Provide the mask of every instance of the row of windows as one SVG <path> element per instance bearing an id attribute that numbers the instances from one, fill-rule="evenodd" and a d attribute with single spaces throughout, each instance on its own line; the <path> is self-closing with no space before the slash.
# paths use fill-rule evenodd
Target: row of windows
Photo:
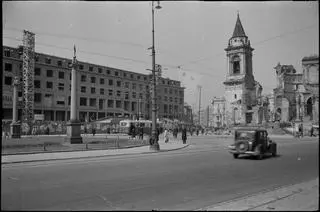
<path id="1" fill-rule="evenodd" d="M 12 70 L 12 64 L 10 63 L 5 63 L 5 71 L 11 72 Z M 34 71 L 36 76 L 41 76 L 41 68 L 37 67 L 36 67 Z M 53 70 L 47 70 L 46 72 L 46 76 L 49 77 L 53 77 Z M 60 71 L 58 75 L 58 76 L 60 79 L 64 79 L 64 72 L 62 72 Z M 175 84 L 180 82 L 171 81 L 167 81 L 167 84 L 170 85 L 177 85 Z M 82 75 L 81 78 L 81 80 L 82 82 L 86 82 L 86 75 Z M 91 77 L 91 82 L 94 83 L 95 83 L 95 77 Z M 119 76 L 119 72 L 115 71 L 115 76 Z M 89 71 L 93 71 L 93 67 L 89 67 Z M 144 77 L 144 81 L 147 81 L 147 77 L 145 75 Z M 125 77 L 128 75 L 125 73 L 123 73 L 123 77 Z M 139 76 L 138 74 L 137 78 L 138 80 L 143 76 Z M 130 74 L 131 78 L 133 79 L 134 74 Z M 162 84 L 166 84 L 164 79 L 163 81 L 162 79 Z M 110 74 L 110 70 L 106 70 L 108 71 L 106 72 Z M 48 58 L 48 62 L 52 60 Z M 70 75 L 70 80 L 71 78 L 71 73 Z M 57 66 L 61 66 L 63 65 L 59 65 Z M 60 62 L 62 63 L 61 60 Z M 99 70 L 101 69 L 100 67 Z M 99 72 L 100 73 L 103 71 Z M 81 65 L 80 66 L 81 68 Z M 22 69 L 22 66 L 21 67 Z"/>

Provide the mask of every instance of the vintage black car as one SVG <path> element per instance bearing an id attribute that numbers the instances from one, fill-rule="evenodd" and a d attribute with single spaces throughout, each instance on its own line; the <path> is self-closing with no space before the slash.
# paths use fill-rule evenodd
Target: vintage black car
<path id="1" fill-rule="evenodd" d="M 262 159 L 265 155 L 269 155 L 276 156 L 277 152 L 277 144 L 270 139 L 266 130 L 265 129 L 257 128 L 241 128 L 235 130 L 234 144 L 233 144 L 229 146 L 229 152 L 234 155 L 232 156 L 237 159 L 240 154 L 246 155 L 250 155 L 254 156 L 258 159 Z"/>

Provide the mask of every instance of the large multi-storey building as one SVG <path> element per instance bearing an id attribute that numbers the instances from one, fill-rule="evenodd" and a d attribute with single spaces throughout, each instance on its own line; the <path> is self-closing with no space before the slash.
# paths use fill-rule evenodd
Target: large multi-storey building
<path id="1" fill-rule="evenodd" d="M 106 117 L 117 117 L 130 118 L 137 117 L 138 114 L 145 119 L 151 119 L 151 82 L 152 75 L 148 75 L 79 61 L 78 71 L 78 100 L 77 102 L 80 121 L 88 121 Z M 34 86 L 34 114 L 44 114 L 44 120 L 61 121 L 69 121 L 70 115 L 71 67 L 70 69 L 71 59 L 63 58 L 40 53 L 35 53 Z M 157 114 L 158 118 L 165 118 L 182 120 L 184 112 L 184 89 L 178 81 L 160 77 L 157 82 Z M 22 77 L 22 58 L 18 48 L 3 46 L 3 99 L 3 119 L 12 119 L 12 96 L 13 92 L 12 83 L 14 76 Z M 18 105 L 18 117 L 21 119 L 22 110 L 22 79 L 18 89 L 19 102 Z"/>

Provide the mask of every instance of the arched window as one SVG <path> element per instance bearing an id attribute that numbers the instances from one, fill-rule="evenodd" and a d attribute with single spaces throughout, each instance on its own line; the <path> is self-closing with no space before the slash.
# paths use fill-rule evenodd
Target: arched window
<path id="1" fill-rule="evenodd" d="M 239 56 L 234 56 L 232 59 L 232 74 L 240 74 L 240 60 Z"/>

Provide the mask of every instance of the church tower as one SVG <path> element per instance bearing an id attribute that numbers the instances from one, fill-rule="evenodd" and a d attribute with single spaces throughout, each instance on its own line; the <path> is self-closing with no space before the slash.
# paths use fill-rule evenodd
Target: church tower
<path id="1" fill-rule="evenodd" d="M 226 80 L 224 81 L 225 89 L 226 111 L 226 117 L 228 125 L 241 124 L 251 123 L 252 119 L 252 106 L 255 105 L 256 100 L 260 89 L 260 94 L 262 89 L 260 85 L 254 80 L 252 66 L 252 53 L 254 49 L 250 46 L 250 41 L 245 33 L 245 32 L 240 20 L 239 14 L 238 13 L 235 27 L 233 33 L 232 37 L 229 39 L 227 48 L 225 49 L 227 58 L 227 67 Z"/>

